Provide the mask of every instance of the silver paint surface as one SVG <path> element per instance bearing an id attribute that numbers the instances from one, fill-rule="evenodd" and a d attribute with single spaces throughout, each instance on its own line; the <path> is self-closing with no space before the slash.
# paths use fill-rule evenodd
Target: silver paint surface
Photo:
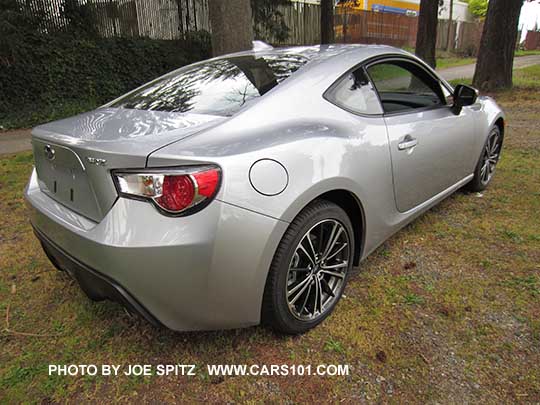
<path id="1" fill-rule="evenodd" d="M 483 97 L 456 116 L 446 107 L 406 114 L 363 116 L 351 113 L 325 100 L 322 95 L 340 77 L 352 68 L 371 58 L 386 55 L 402 56 L 418 62 L 417 58 L 402 50 L 385 46 L 330 45 L 332 46 L 266 50 L 260 52 L 298 52 L 312 60 L 282 83 L 231 117 L 225 117 L 104 108 L 34 128 L 34 151 L 38 173 L 46 156 L 41 152 L 45 144 L 71 151 L 58 159 L 57 165 L 74 170 L 73 156 L 78 156 L 85 169 L 75 174 L 75 196 L 87 197 L 86 205 L 70 204 L 65 197 L 52 194 L 43 167 L 44 178 L 33 173 L 26 191 L 33 224 L 59 246 L 78 260 L 117 281 L 165 325 L 176 330 L 221 329 L 259 324 L 264 285 L 275 250 L 288 225 L 308 203 L 327 192 L 344 189 L 358 200 L 364 215 L 365 239 L 356 243 L 364 258 L 392 234 L 469 181 L 490 128 L 504 114 L 491 98 Z M 118 197 L 110 173 L 112 169 L 169 167 L 201 163 L 217 163 L 223 170 L 222 184 L 216 198 L 208 207 L 190 216 L 173 218 L 162 215 L 149 203 Z M 286 188 L 273 195 L 275 190 L 283 188 L 281 174 L 274 185 L 272 168 L 266 177 L 257 172 L 255 182 L 263 193 L 256 190 L 250 180 L 250 168 L 261 159 L 275 160 L 285 167 L 288 175 Z M 399 150 L 398 145 L 409 134 L 419 142 L 412 149 Z M 106 165 L 87 164 L 87 157 L 107 160 Z"/>

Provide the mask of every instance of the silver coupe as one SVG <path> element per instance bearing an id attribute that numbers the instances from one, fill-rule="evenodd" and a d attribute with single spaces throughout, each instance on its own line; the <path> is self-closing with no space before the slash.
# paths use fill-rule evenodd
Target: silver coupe
<path id="1" fill-rule="evenodd" d="M 153 323 L 179 331 L 235 328 L 264 323 L 285 334 L 303 333 L 321 322 L 331 313 L 342 295 L 352 268 L 357 265 L 380 244 L 412 220 L 462 187 L 478 192 L 490 184 L 501 150 L 504 134 L 504 114 L 491 97 L 479 97 L 476 90 L 463 84 L 453 88 L 422 61 L 404 50 L 386 46 L 332 45 L 325 46 L 254 50 L 207 60 L 171 72 L 93 111 L 39 126 L 32 131 L 35 167 L 25 192 L 33 228 L 52 264 L 72 275 L 92 300 L 115 299 Z"/>

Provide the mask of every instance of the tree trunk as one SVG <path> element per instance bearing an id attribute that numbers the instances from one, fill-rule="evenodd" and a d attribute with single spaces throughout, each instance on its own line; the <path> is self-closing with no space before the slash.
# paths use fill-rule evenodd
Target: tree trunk
<path id="1" fill-rule="evenodd" d="M 473 82 L 474 86 L 483 91 L 490 91 L 512 87 L 512 74 L 513 62 L 517 38 L 518 22 L 523 0 L 490 0 L 488 4 L 488 8 L 481 39 Z"/>
<path id="2" fill-rule="evenodd" d="M 421 0 L 418 22 L 418 29 L 417 33 L 415 54 L 422 59 L 432 67 L 435 68 L 436 64 L 435 50 L 437 34 L 438 14 L 438 0 Z"/>
<path id="3" fill-rule="evenodd" d="M 213 55 L 216 56 L 239 51 L 251 49 L 253 40 L 252 13 L 250 0 L 209 0 L 209 17 L 212 30 L 212 41 Z"/>
<path id="4" fill-rule="evenodd" d="M 334 42 L 334 0 L 321 0 L 320 10 L 321 14 L 320 26 L 321 32 L 321 44 L 329 44 Z"/>

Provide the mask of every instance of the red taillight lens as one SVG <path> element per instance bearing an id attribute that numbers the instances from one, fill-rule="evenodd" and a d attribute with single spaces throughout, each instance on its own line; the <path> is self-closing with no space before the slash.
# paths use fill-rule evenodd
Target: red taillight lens
<path id="1" fill-rule="evenodd" d="M 188 175 L 181 175 L 177 176 L 173 175 L 166 175 L 164 178 L 162 188 L 162 196 L 155 198 L 156 203 L 163 208 L 169 211 L 178 212 L 188 208 L 193 202 L 195 195 L 195 188 L 193 183 Z"/>
<path id="2" fill-rule="evenodd" d="M 184 215 L 205 206 L 216 194 L 220 183 L 221 175 L 220 169 L 215 166 L 196 166 L 173 169 L 167 169 L 160 171 L 143 170 L 135 172 L 114 172 L 113 176 L 119 192 L 126 197 L 140 198 L 152 200 L 160 208 L 166 212 L 175 215 L 179 214 Z"/>
<path id="3" fill-rule="evenodd" d="M 213 196 L 216 190 L 219 183 L 220 177 L 220 173 L 216 170 L 210 170 L 202 172 L 193 174 L 198 186 L 198 194 L 205 197 L 209 198 Z"/>

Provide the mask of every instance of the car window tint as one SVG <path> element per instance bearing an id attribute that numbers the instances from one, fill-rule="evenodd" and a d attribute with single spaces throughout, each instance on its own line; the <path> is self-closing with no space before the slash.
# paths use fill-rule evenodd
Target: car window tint
<path id="1" fill-rule="evenodd" d="M 248 103 L 266 93 L 288 77 L 308 61 L 305 57 L 293 54 L 256 56 L 252 55 L 215 60 L 182 69 L 167 75 L 116 101 L 110 107 L 177 112 L 185 112 L 229 116 L 235 113 Z"/>
<path id="2" fill-rule="evenodd" d="M 397 60 L 379 63 L 369 66 L 367 70 L 370 77 L 373 82 L 378 93 L 385 112 L 398 112 L 439 105 L 444 104 L 443 100 L 443 96 L 440 84 L 430 76 L 427 72 L 417 65 L 406 61 Z"/>
<path id="3" fill-rule="evenodd" d="M 327 93 L 327 97 L 330 101 L 339 106 L 353 112 L 363 114 L 380 114 L 383 112 L 375 91 L 362 69 L 359 69 L 348 74 L 342 79 Z"/>

